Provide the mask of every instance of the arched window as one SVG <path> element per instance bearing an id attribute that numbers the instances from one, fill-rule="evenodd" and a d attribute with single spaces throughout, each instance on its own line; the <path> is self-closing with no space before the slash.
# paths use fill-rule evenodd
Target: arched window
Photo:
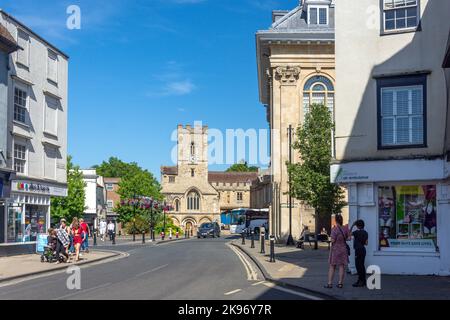
<path id="1" fill-rule="evenodd" d="M 304 87 L 303 94 L 303 102 L 304 116 L 308 113 L 312 104 L 322 104 L 327 106 L 332 114 L 334 120 L 334 88 L 333 84 L 330 79 L 323 76 L 312 76 L 306 83 Z"/>
<path id="2" fill-rule="evenodd" d="M 177 212 L 181 211 L 180 210 L 180 202 L 177 198 L 177 200 L 175 200 L 175 205 L 174 205 L 176 213 Z"/>
<path id="3" fill-rule="evenodd" d="M 194 191 L 192 191 L 188 194 L 187 201 L 187 206 L 188 210 L 200 210 L 200 197 L 198 193 Z"/>

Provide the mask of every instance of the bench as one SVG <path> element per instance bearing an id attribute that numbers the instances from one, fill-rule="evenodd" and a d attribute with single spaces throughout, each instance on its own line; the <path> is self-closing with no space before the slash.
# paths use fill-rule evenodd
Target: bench
<path id="1" fill-rule="evenodd" d="M 311 242 L 315 242 L 315 235 L 313 234 L 308 234 L 310 235 L 306 235 L 306 237 L 301 237 L 297 242 L 297 248 L 299 248 L 303 249 L 304 247 L 304 243 L 307 242 L 308 242 L 311 248 Z M 328 250 L 330 250 L 331 245 L 331 241 L 328 236 L 329 235 L 321 234 L 318 237 L 318 242 L 320 242 L 327 243 L 328 247 Z"/>

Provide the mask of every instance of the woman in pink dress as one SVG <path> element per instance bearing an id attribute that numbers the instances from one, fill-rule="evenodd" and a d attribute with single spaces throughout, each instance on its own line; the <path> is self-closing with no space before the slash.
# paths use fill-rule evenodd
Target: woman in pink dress
<path id="1" fill-rule="evenodd" d="M 349 261 L 347 249 L 346 245 L 346 241 L 350 239 L 350 233 L 347 226 L 343 227 L 343 219 L 341 215 L 336 215 L 336 226 L 334 226 L 331 232 L 331 238 L 332 246 L 330 251 L 329 260 L 329 264 L 328 283 L 324 288 L 332 288 L 332 284 L 334 277 L 336 267 L 339 267 L 339 282 L 337 286 L 339 288 L 343 288 L 343 284 L 346 266 L 348 265 Z"/>

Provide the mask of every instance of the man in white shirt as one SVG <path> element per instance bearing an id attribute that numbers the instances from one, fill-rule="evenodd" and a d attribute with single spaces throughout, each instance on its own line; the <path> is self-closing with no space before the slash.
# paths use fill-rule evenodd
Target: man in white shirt
<path id="1" fill-rule="evenodd" d="M 111 241 L 113 240 L 113 235 L 115 230 L 115 226 L 113 222 L 111 221 L 109 222 L 107 227 L 109 236 Z"/>
<path id="2" fill-rule="evenodd" d="M 99 224 L 99 230 L 102 242 L 103 241 L 105 241 L 105 236 L 107 228 L 107 224 L 106 221 L 102 220 L 101 220 Z"/>

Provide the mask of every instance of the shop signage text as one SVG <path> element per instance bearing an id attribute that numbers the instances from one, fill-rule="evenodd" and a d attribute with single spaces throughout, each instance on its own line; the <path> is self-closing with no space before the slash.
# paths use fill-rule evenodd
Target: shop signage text
<path id="1" fill-rule="evenodd" d="M 30 182 L 26 181 L 12 181 L 12 191 L 17 192 L 22 192 L 26 193 L 39 194 L 53 196 L 67 196 L 67 188 L 58 187 L 41 183 Z"/>

